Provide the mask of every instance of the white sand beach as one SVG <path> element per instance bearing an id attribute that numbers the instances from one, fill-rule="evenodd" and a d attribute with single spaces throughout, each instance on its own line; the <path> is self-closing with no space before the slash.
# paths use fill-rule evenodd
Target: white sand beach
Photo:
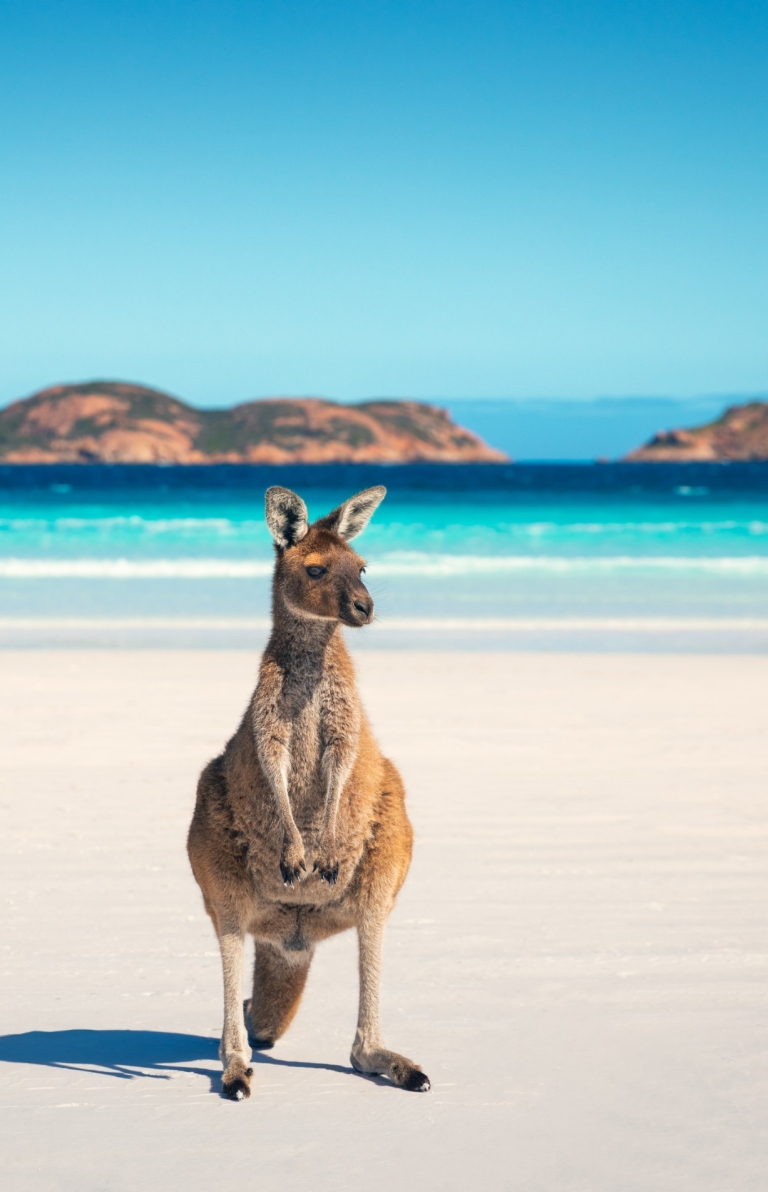
<path id="1" fill-rule="evenodd" d="M 343 936 L 320 947 L 297 1020 L 272 1052 L 256 1055 L 253 1096 L 240 1105 L 218 1096 L 221 982 L 215 941 L 183 847 L 198 772 L 236 726 L 254 682 L 258 656 L 230 650 L 5 650 L 0 657 L 0 883 L 3 907 L 0 1090 L 3 1186 L 14 1192 L 129 1192 L 289 1186 L 325 1190 L 415 1188 L 438 1192 L 477 1188 L 539 1192 L 746 1192 L 765 1188 L 768 1135 L 768 752 L 766 710 L 768 656 L 367 651 L 357 656 L 362 690 L 380 740 L 404 773 L 417 837 L 414 864 L 387 932 L 382 1006 L 386 1041 L 424 1065 L 433 1091 L 421 1097 L 353 1074 L 348 1059 L 357 1011 L 355 938 Z"/>

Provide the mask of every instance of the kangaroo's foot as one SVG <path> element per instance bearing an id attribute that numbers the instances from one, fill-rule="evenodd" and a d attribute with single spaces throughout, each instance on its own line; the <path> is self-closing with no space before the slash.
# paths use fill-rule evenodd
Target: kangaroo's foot
<path id="1" fill-rule="evenodd" d="M 250 1065 L 250 1051 L 248 1047 L 247 1033 L 244 1025 L 239 1033 L 240 1037 L 239 1042 L 233 1039 L 227 1047 L 223 1038 L 219 1050 L 220 1057 L 224 1066 L 222 1089 L 223 1094 L 226 1098 L 239 1101 L 249 1097 L 253 1069 Z"/>
<path id="2" fill-rule="evenodd" d="M 301 838 L 298 834 L 296 837 L 286 837 L 284 841 L 280 863 L 281 876 L 285 885 L 293 888 L 295 882 L 299 882 L 306 871 L 306 866 L 304 846 Z"/>
<path id="3" fill-rule="evenodd" d="M 238 1101 L 248 1098 L 250 1094 L 251 1079 L 253 1075 L 253 1068 L 245 1064 L 239 1057 L 234 1059 L 227 1067 L 223 1075 L 222 1091 L 226 1098 Z"/>
<path id="4" fill-rule="evenodd" d="M 381 1048 L 367 1050 L 355 1045 L 350 1058 L 352 1066 L 359 1072 L 369 1075 L 383 1075 L 389 1077 L 394 1084 L 410 1091 L 427 1092 L 431 1087 L 429 1078 L 413 1061 L 397 1053 Z"/>

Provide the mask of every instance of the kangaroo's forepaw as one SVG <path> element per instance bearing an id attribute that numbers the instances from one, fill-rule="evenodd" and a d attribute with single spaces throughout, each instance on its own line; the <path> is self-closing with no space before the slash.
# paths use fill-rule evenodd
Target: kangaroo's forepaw
<path id="1" fill-rule="evenodd" d="M 339 867 L 338 861 L 332 862 L 321 862 L 319 860 L 315 862 L 314 871 L 317 872 L 322 882 L 327 882 L 330 886 L 335 885 L 338 879 Z"/>
<path id="2" fill-rule="evenodd" d="M 294 866 L 290 865 L 284 861 L 281 861 L 280 868 L 282 879 L 285 886 L 294 888 L 294 884 L 301 881 L 302 871 L 305 866 Z"/>
<path id="3" fill-rule="evenodd" d="M 336 846 L 335 833 L 326 825 L 321 831 L 314 851 L 313 872 L 318 874 L 320 880 L 331 886 L 335 885 L 338 879 L 339 869 L 338 851 Z"/>
<path id="4" fill-rule="evenodd" d="M 253 1075 L 253 1067 L 247 1067 L 240 1061 L 233 1061 L 224 1073 L 222 1088 L 223 1094 L 226 1098 L 237 1101 L 250 1097 L 250 1082 Z"/>
<path id="5" fill-rule="evenodd" d="M 305 855 L 303 844 L 299 838 L 297 842 L 285 843 L 280 863 L 280 870 L 284 885 L 293 888 L 295 882 L 299 882 L 306 871 Z"/>

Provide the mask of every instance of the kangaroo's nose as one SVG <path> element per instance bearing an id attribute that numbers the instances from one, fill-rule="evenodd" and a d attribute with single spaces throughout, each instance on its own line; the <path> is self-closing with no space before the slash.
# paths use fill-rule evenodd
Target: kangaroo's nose
<path id="1" fill-rule="evenodd" d="M 354 601 L 354 609 L 367 618 L 370 617 L 373 605 L 371 600 L 365 600 L 359 599 Z"/>

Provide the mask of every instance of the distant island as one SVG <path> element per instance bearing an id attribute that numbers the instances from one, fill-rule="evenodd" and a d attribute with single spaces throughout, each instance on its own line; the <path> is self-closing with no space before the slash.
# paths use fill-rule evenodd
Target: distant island
<path id="1" fill-rule="evenodd" d="M 139 385 L 110 380 L 49 387 L 0 410 L 0 462 L 17 464 L 44 463 L 104 463 L 249 464 L 314 463 L 505 462 L 509 456 L 488 446 L 478 436 L 454 423 L 446 411 L 429 404 L 404 400 L 372 400 L 349 405 L 317 398 L 267 398 L 223 409 L 198 409 L 166 393 Z"/>
<path id="2" fill-rule="evenodd" d="M 649 442 L 625 456 L 627 462 L 755 461 L 768 460 L 768 401 L 753 401 L 727 408 L 722 415 L 712 422 L 689 429 L 675 429 L 658 432 Z"/>

